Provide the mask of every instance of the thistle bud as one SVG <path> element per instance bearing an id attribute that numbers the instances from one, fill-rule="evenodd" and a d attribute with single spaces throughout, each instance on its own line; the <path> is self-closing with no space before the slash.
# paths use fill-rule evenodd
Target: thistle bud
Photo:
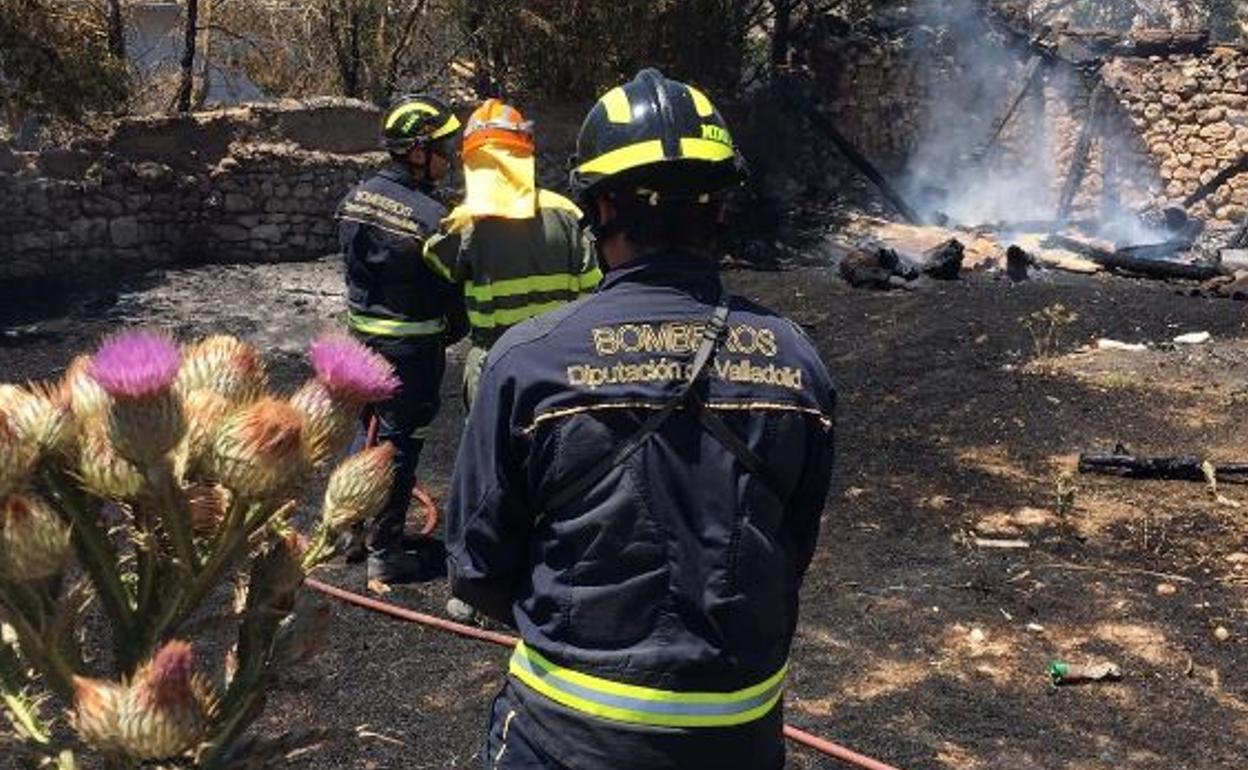
<path id="1" fill-rule="evenodd" d="M 71 530 L 60 518 L 47 502 L 36 496 L 15 494 L 6 498 L 0 511 L 0 571 L 19 581 L 37 581 L 54 576 L 61 571 L 69 553 Z"/>
<path id="2" fill-rule="evenodd" d="M 74 420 L 79 424 L 83 424 L 99 416 L 107 414 L 111 400 L 107 392 L 90 376 L 91 360 L 89 356 L 79 355 L 70 364 L 60 386 L 60 398 L 69 404 Z"/>
<path id="3" fill-rule="evenodd" d="M 0 410 L 0 494 L 7 494 L 21 487 L 26 481 L 34 470 L 39 457 L 39 446 L 37 440 L 21 429 L 10 412 Z"/>
<path id="4" fill-rule="evenodd" d="M 332 474 L 329 480 L 324 500 L 323 513 L 325 526 L 333 533 L 342 532 L 353 524 L 375 515 L 385 503 L 390 494 L 394 478 L 393 460 L 395 452 L 393 445 L 386 443 L 362 451 L 344 460 Z"/>
<path id="5" fill-rule="evenodd" d="M 327 386 L 319 379 L 313 378 L 304 383 L 290 399 L 290 404 L 301 414 L 304 424 L 304 449 L 309 462 L 314 465 L 319 466 L 342 453 L 348 446 L 358 430 L 358 410 L 336 401 Z"/>
<path id="6" fill-rule="evenodd" d="M 178 454 L 182 469 L 193 472 L 199 469 L 210 459 L 215 435 L 233 407 L 230 401 L 213 390 L 199 389 L 184 394 L 183 409 L 186 420 L 187 428 Z"/>
<path id="7" fill-rule="evenodd" d="M 107 340 L 92 358 L 90 374 L 113 400 L 109 413 L 110 432 L 117 450 L 124 457 L 139 464 L 151 464 L 161 459 L 177 444 L 185 429 L 180 399 L 171 390 L 180 365 L 180 352 L 171 339 L 161 333 L 138 331 L 121 333 Z"/>
<path id="8" fill-rule="evenodd" d="M 240 410 L 229 417 L 218 432 L 214 444 L 214 470 L 219 480 L 232 491 L 249 498 L 264 499 L 280 493 L 307 469 L 302 450 L 302 418 L 295 409 L 283 401 L 266 397 Z"/>
<path id="9" fill-rule="evenodd" d="M 267 375 L 262 357 L 254 347 L 229 335 L 212 335 L 187 348 L 177 379 L 177 389 L 185 395 L 200 390 L 212 391 L 232 404 L 246 404 L 263 396 L 267 387 Z"/>
<path id="10" fill-rule="evenodd" d="M 309 357 L 317 377 L 329 390 L 335 399 L 358 410 L 363 405 L 384 400 L 391 397 L 398 390 L 399 382 L 390 363 L 358 341 L 342 334 L 326 334 L 314 341 L 309 350 Z"/>
<path id="11" fill-rule="evenodd" d="M 59 398 L 50 390 L 42 386 L 36 386 L 26 389 L 9 384 L 0 385 L 0 408 L 11 416 L 15 429 L 21 434 L 36 443 L 41 451 L 58 451 L 63 448 L 69 431 L 70 419 L 68 404 Z"/>
<path id="12" fill-rule="evenodd" d="M 103 752 L 114 753 L 121 751 L 120 736 L 120 721 L 126 695 L 126 689 L 118 683 L 75 676 L 73 682 L 75 697 L 71 719 L 73 726 L 84 743 Z"/>
<path id="13" fill-rule="evenodd" d="M 78 472 L 82 486 L 97 496 L 120 501 L 131 501 L 138 497 L 145 485 L 145 479 L 135 466 L 118 454 L 105 425 L 95 420 L 84 427 L 78 459 Z"/>
<path id="14" fill-rule="evenodd" d="M 176 640 L 167 643 L 154 654 L 153 659 L 138 670 L 128 687 L 118 724 L 119 743 L 126 755 L 145 760 L 167 759 L 185 753 L 203 740 L 215 706 L 211 691 L 194 672 L 194 657 L 190 643 Z"/>

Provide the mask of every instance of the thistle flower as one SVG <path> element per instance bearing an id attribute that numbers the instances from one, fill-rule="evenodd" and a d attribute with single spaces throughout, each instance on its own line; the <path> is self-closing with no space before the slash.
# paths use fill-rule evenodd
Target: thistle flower
<path id="1" fill-rule="evenodd" d="M 196 471 L 209 460 L 212 450 L 214 438 L 224 420 L 233 408 L 232 402 L 214 390 L 199 389 L 184 393 L 183 408 L 187 429 L 177 453 L 183 476 Z"/>
<path id="2" fill-rule="evenodd" d="M 78 472 L 82 486 L 97 496 L 122 501 L 129 501 L 138 497 L 145 485 L 144 477 L 133 464 L 119 455 L 110 437 L 106 426 L 98 421 L 87 423 L 80 441 L 80 451 L 78 457 Z"/>
<path id="3" fill-rule="evenodd" d="M 177 389 L 185 395 L 200 390 L 206 390 L 217 394 L 232 404 L 246 404 L 263 396 L 267 386 L 267 375 L 262 357 L 254 347 L 230 335 L 213 335 L 187 347 L 177 379 Z"/>
<path id="4" fill-rule="evenodd" d="M 355 523 L 375 515 L 385 503 L 389 496 L 394 478 L 393 460 L 395 452 L 393 445 L 385 443 L 362 451 L 344 460 L 332 474 L 329 480 L 324 500 L 323 521 L 328 530 L 333 533 L 340 533 Z"/>
<path id="5" fill-rule="evenodd" d="M 138 670 L 129 684 L 117 724 L 118 742 L 126 754 L 135 758 L 151 760 L 171 758 L 186 752 L 201 742 L 215 710 L 215 698 L 203 679 L 194 673 L 194 657 L 191 645 L 183 641 L 175 640 L 167 643 L 155 653 L 152 659 Z"/>
<path id="6" fill-rule="evenodd" d="M 358 421 L 358 409 L 349 408 L 335 399 L 327 386 L 319 379 L 313 378 L 304 383 L 290 399 L 290 404 L 301 414 L 304 424 L 304 444 L 305 454 L 311 464 L 319 466 L 342 453 L 348 446 L 356 434 Z"/>
<path id="7" fill-rule="evenodd" d="M 342 334 L 325 334 L 314 341 L 309 348 L 309 357 L 317 378 L 323 382 L 336 399 L 359 408 L 366 404 L 384 400 L 392 396 L 399 386 L 399 382 L 390 363 L 358 341 Z"/>
<path id="8" fill-rule="evenodd" d="M 124 685 L 113 682 L 76 676 L 72 679 L 75 695 L 71 721 L 80 738 L 87 744 L 102 751 L 113 753 L 121 751 L 119 726 L 126 693 Z"/>
<path id="9" fill-rule="evenodd" d="M 90 374 L 113 399 L 109 414 L 110 430 L 118 452 L 128 459 L 141 464 L 150 464 L 164 457 L 178 442 L 185 430 L 180 401 L 171 390 L 180 365 L 180 351 L 168 336 L 155 332 L 135 331 L 121 333 L 107 340 L 92 358 Z"/>
<path id="10" fill-rule="evenodd" d="M 219 480 L 233 492 L 252 498 L 267 498 L 280 492 L 307 469 L 302 450 L 302 417 L 291 405 L 267 396 L 236 412 L 227 419 L 218 432 L 214 444 L 214 470 Z"/>
<path id="11" fill-rule="evenodd" d="M 19 581 L 34 581 L 52 577 L 61 571 L 69 553 L 71 530 L 59 517 L 49 504 L 37 496 L 16 494 L 6 498 L 0 511 L 0 571 Z"/>

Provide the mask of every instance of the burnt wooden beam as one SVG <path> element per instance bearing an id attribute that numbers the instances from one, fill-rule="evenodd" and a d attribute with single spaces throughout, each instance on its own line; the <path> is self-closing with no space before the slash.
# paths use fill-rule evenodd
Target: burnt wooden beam
<path id="1" fill-rule="evenodd" d="M 1219 268 L 1212 265 L 1174 261 L 1166 259 L 1153 259 L 1141 258 L 1139 254 L 1149 254 L 1143 247 L 1134 247 L 1117 251 L 1109 251 L 1066 236 L 1051 235 L 1042 242 L 1042 247 L 1062 249 L 1074 252 L 1105 267 L 1118 271 L 1124 271 L 1152 278 L 1176 278 L 1192 280 L 1207 280 L 1220 274 Z M 1166 255 L 1172 255 L 1183 248 L 1174 242 L 1169 242 L 1164 246 Z"/>
<path id="2" fill-rule="evenodd" d="M 794 84 L 788 81 L 781 81 L 781 92 L 794 108 L 802 112 L 823 135 L 828 138 L 855 168 L 874 184 L 881 194 L 909 224 L 923 224 L 922 218 L 905 200 L 876 168 L 816 105 L 800 92 Z"/>
<path id="3" fill-rule="evenodd" d="M 1100 133 L 1101 115 L 1104 104 L 1107 100 L 1107 88 L 1103 82 L 1098 80 L 1089 98 L 1089 106 L 1087 118 L 1082 126 L 1059 200 L 1056 219 L 1063 222 L 1069 218 L 1071 207 L 1085 176 L 1093 140 Z"/>
<path id="4" fill-rule="evenodd" d="M 993 121 L 988 136 L 982 145 L 973 152 L 972 159 L 977 163 L 982 163 L 990 154 L 1002 132 L 1013 116 L 1027 94 L 1039 79 L 1043 58 L 1038 54 L 1033 53 L 1029 59 L 1022 75 L 997 117 Z"/>
<path id="5" fill-rule="evenodd" d="M 1114 53 L 1123 56 L 1145 56 L 1202 53 L 1210 49 L 1211 31 L 1207 29 L 1137 29 L 1130 32 L 1127 40 L 1115 47 Z"/>
<path id="6" fill-rule="evenodd" d="M 1248 153 L 1245 153 L 1222 170 L 1207 182 L 1203 184 L 1185 199 L 1183 203 L 1183 209 L 1189 209 L 1210 195 L 1233 177 L 1248 170 Z"/>

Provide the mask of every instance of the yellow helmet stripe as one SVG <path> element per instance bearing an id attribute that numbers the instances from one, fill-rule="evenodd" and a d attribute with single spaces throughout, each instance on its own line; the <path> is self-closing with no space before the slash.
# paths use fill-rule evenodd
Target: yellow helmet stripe
<path id="1" fill-rule="evenodd" d="M 614 174 L 638 166 L 663 160 L 665 158 L 662 142 L 656 139 L 621 147 L 594 158 L 581 165 L 579 169 L 582 173 Z"/>
<path id="2" fill-rule="evenodd" d="M 697 114 L 701 117 L 708 117 L 713 114 L 714 109 L 708 97 L 700 90 L 691 86 L 686 86 L 693 101 Z"/>
<path id="3" fill-rule="evenodd" d="M 401 107 L 390 114 L 387 119 L 384 126 L 387 130 L 394 127 L 400 120 L 414 112 L 421 112 L 432 115 L 436 115 L 438 110 L 430 105 L 420 102 L 411 102 Z"/>
<path id="4" fill-rule="evenodd" d="M 682 157 L 684 158 L 717 162 L 731 159 L 734 155 L 734 150 L 731 145 L 711 140 L 698 138 L 686 138 L 680 140 Z"/>
<path id="5" fill-rule="evenodd" d="M 650 140 L 615 149 L 582 164 L 578 169 L 581 173 L 614 174 L 633 168 L 667 159 L 661 140 Z M 717 162 L 729 160 L 735 155 L 732 145 L 705 139 L 685 137 L 680 140 L 681 153 L 678 159 L 687 159 Z"/>
<path id="6" fill-rule="evenodd" d="M 613 123 L 627 124 L 631 118 L 631 106 L 628 97 L 623 88 L 617 86 L 606 93 L 599 100 L 606 109 L 608 120 Z"/>

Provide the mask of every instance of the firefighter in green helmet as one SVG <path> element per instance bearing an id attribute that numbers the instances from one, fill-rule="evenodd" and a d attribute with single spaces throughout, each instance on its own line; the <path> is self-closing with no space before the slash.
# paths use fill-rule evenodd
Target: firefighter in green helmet
<path id="1" fill-rule="evenodd" d="M 457 289 L 431 272 L 421 259 L 426 238 L 435 233 L 447 209 L 435 199 L 439 183 L 452 171 L 461 123 L 447 105 L 431 95 L 410 95 L 398 98 L 383 117 L 384 146 L 391 157 L 386 167 L 348 192 L 337 208 L 338 235 L 345 262 L 349 327 L 352 333 L 391 362 L 401 383 L 396 396 L 373 407 L 365 418 L 378 420 L 377 440 L 395 445 L 395 482 L 388 502 L 372 522 L 367 537 L 367 567 L 369 580 L 396 585 L 440 576 L 441 549 L 434 542 L 410 543 L 402 537 L 420 453 L 429 427 L 439 407 L 439 393 L 445 367 L 445 348 L 466 334 L 466 315 Z"/>

